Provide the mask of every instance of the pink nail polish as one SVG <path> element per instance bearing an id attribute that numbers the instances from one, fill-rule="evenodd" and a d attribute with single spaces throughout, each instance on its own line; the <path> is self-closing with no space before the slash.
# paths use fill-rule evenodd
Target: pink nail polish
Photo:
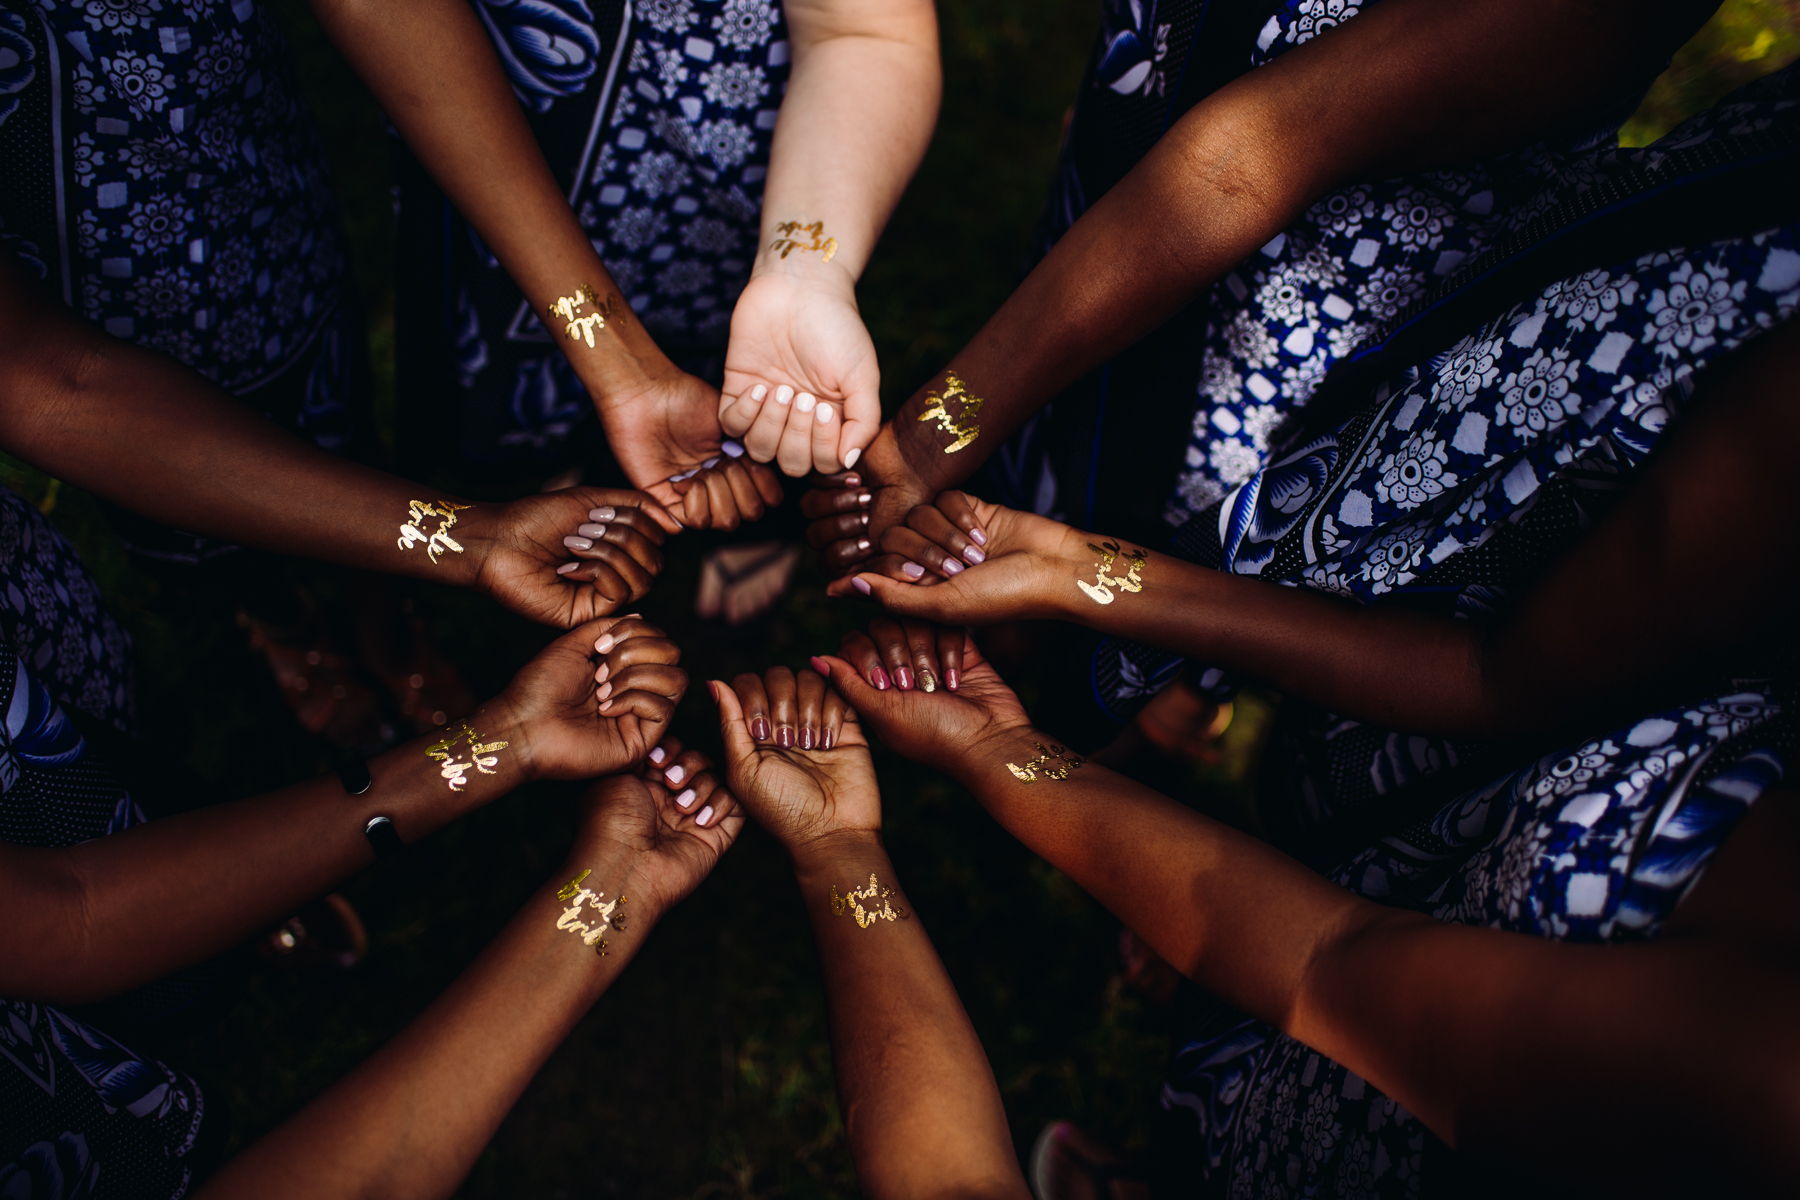
<path id="1" fill-rule="evenodd" d="M 685 808 L 692 805 L 696 798 L 696 792 L 691 788 L 685 790 L 675 798 L 675 803 L 680 807 Z"/>
<path id="2" fill-rule="evenodd" d="M 850 474 L 845 476 L 842 482 L 844 487 L 851 488 L 860 487 L 860 476 L 855 474 Z"/>
<path id="3" fill-rule="evenodd" d="M 946 671 L 946 680 L 948 689 L 953 692 L 959 690 L 960 676 L 959 671 L 953 668 Z"/>
<path id="4" fill-rule="evenodd" d="M 596 672 L 596 683 L 605 683 L 610 674 L 610 665 L 603 662 Z"/>
<path id="5" fill-rule="evenodd" d="M 577 550 L 587 550 L 592 548 L 592 541 L 588 538 L 570 535 L 564 537 L 563 543 L 566 547 Z"/>
<path id="6" fill-rule="evenodd" d="M 615 506 L 602 506 L 590 510 L 589 515 L 590 521 L 597 522 L 609 522 L 614 520 L 617 514 Z"/>
<path id="7" fill-rule="evenodd" d="M 906 562 L 902 564 L 902 570 L 908 577 L 916 580 L 922 577 L 925 572 L 924 568 L 917 564 L 910 562 Z"/>
<path id="8" fill-rule="evenodd" d="M 828 751 L 833 748 L 834 739 L 830 730 L 826 729 L 823 733 L 821 738 L 822 748 Z"/>
<path id="9" fill-rule="evenodd" d="M 871 684 L 878 690 L 886 691 L 890 685 L 889 677 L 883 668 L 877 666 L 872 672 L 870 678 Z"/>
<path id="10" fill-rule="evenodd" d="M 557 570 L 558 576 L 566 576 L 580 569 L 581 563 L 571 562 L 560 566 Z"/>
<path id="11" fill-rule="evenodd" d="M 811 751 L 815 746 L 815 732 L 810 728 L 802 728 L 800 736 L 800 749 Z"/>
<path id="12" fill-rule="evenodd" d="M 893 674 L 900 690 L 913 690 L 913 679 L 911 671 L 907 668 L 901 667 Z"/>
<path id="13" fill-rule="evenodd" d="M 965 569 L 962 563 L 952 558 L 946 558 L 942 564 L 942 568 L 946 575 L 951 576 L 958 574 Z"/>
<path id="14" fill-rule="evenodd" d="M 577 534 L 583 538 L 594 539 L 602 538 L 606 531 L 606 526 L 598 523 L 589 523 L 578 526 Z"/>
<path id="15" fill-rule="evenodd" d="M 701 810 L 696 816 L 696 825 L 705 826 L 712 818 L 714 814 L 714 810 L 712 806 L 708 805 Z"/>
<path id="16" fill-rule="evenodd" d="M 987 538 L 983 530 L 978 527 L 970 530 L 968 535 L 978 544 L 984 546 L 987 544 Z"/>
<path id="17" fill-rule="evenodd" d="M 852 579 L 851 582 L 854 589 L 864 596 L 868 596 L 872 594 L 872 588 L 868 582 L 859 576 Z"/>
<path id="18" fill-rule="evenodd" d="M 757 741 L 767 741 L 770 736 L 770 727 L 767 721 L 759 716 L 752 721 L 751 728 L 753 739 Z"/>
<path id="19" fill-rule="evenodd" d="M 985 561 L 985 554 L 979 549 L 973 546 L 965 547 L 963 554 L 970 564 L 979 565 Z"/>
<path id="20" fill-rule="evenodd" d="M 599 688 L 598 695 L 601 700 L 606 700 L 613 693 L 613 686 L 609 683 L 602 683 Z"/>
<path id="21" fill-rule="evenodd" d="M 671 786 L 678 785 L 685 776 L 686 773 L 684 768 L 677 764 L 672 766 L 665 771 L 665 777 Z"/>
<path id="22" fill-rule="evenodd" d="M 650 761 L 654 764 L 660 765 L 666 757 L 666 752 L 662 747 L 658 746 L 651 749 L 648 755 Z"/>
<path id="23" fill-rule="evenodd" d="M 810 664 L 814 670 L 822 676 L 829 678 L 830 674 L 830 666 L 828 662 L 819 656 L 812 656 L 810 659 Z"/>

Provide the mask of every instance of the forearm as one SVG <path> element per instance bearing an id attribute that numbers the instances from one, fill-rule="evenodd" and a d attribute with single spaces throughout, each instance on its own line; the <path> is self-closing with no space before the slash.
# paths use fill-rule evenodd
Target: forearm
<path id="1" fill-rule="evenodd" d="M 292 1119 L 225 1166 L 199 1194 L 204 1200 L 235 1196 L 422 1198 L 451 1196 L 537 1071 L 635 955 L 659 916 L 646 905 L 631 905 L 628 881 L 623 886 L 631 915 L 605 934 L 604 957 L 576 931 L 558 926 L 570 904 L 557 892 L 584 870 L 601 879 L 620 858 L 599 847 L 577 852 L 442 996 L 382 1050 Z M 610 1085 L 599 1077 L 590 1086 L 601 1090 Z"/>
<path id="2" fill-rule="evenodd" d="M 1013 1155 L 1009 1130 L 995 1080 L 976 1035 L 918 917 L 912 914 L 887 857 L 874 834 L 843 834 L 796 854 L 796 874 L 819 948 L 826 985 L 837 1080 L 847 1130 L 863 1191 L 874 1197 L 989 1196 L 1022 1197 L 1027 1194 Z M 833 908 L 832 897 L 872 889 Z M 859 923 L 856 906 L 862 906 L 867 925 Z"/>
<path id="3" fill-rule="evenodd" d="M 412 741 L 368 762 L 373 785 L 361 795 L 349 795 L 334 774 L 261 796 L 176 815 L 60 850 L 8 848 L 7 952 L 0 956 L 0 988 L 5 994 L 57 1002 L 83 1002 L 104 998 L 230 948 L 367 866 L 375 858 L 364 827 L 376 814 L 389 817 L 403 842 L 410 843 L 512 790 L 530 777 L 523 745 L 502 713 L 490 705 L 467 719 L 486 743 L 510 743 L 487 752 L 491 774 L 472 764 L 455 790 L 442 771 L 447 760 L 473 763 L 465 741 L 433 758 L 427 753 L 461 726 Z"/>

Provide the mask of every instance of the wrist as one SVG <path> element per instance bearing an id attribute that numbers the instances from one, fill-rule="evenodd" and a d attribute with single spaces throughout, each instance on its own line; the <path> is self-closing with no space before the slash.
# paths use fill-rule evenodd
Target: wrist
<path id="1" fill-rule="evenodd" d="M 845 829 L 830 832 L 787 847 L 797 877 L 803 881 L 841 874 L 845 871 L 867 870 L 872 865 L 886 864 L 887 860 L 884 844 L 879 830 L 861 829 Z"/>
<path id="2" fill-rule="evenodd" d="M 450 731 L 465 723 L 481 734 L 484 741 L 505 741 L 507 745 L 502 761 L 495 765 L 503 774 L 508 789 L 541 779 L 541 769 L 533 743 L 531 724 L 507 695 L 503 693 L 479 707 L 469 718 L 446 727 Z"/>

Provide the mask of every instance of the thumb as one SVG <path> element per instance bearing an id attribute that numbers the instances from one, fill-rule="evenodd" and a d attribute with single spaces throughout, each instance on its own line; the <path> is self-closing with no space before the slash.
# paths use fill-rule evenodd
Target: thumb
<path id="1" fill-rule="evenodd" d="M 720 729 L 726 757 L 725 769 L 728 778 L 745 758 L 755 753 L 756 747 L 747 727 L 739 700 L 734 690 L 721 680 L 711 680 L 709 686 L 719 710 Z"/>
<path id="2" fill-rule="evenodd" d="M 881 421 L 881 409 L 878 387 L 870 387 L 861 381 L 846 394 L 843 404 L 844 419 L 839 438 L 838 456 L 845 469 L 850 469 L 879 432 Z"/>
<path id="3" fill-rule="evenodd" d="M 946 616 L 944 597 L 935 594 L 946 590 L 943 584 L 927 586 L 897 581 L 875 572 L 863 572 L 853 577 L 868 585 L 868 594 L 890 612 L 948 623 L 956 623 L 954 616 Z"/>

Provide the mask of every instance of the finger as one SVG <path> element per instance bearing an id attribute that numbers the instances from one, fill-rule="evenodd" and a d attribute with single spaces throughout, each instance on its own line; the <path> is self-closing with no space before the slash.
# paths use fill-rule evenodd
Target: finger
<path id="1" fill-rule="evenodd" d="M 964 645 L 967 638 L 966 631 L 960 627 L 940 625 L 933 625 L 938 660 L 943 672 L 942 679 L 948 690 L 954 692 L 959 691 L 964 661 Z"/>
<path id="2" fill-rule="evenodd" d="M 624 583 L 633 597 L 647 594 L 653 580 L 653 573 L 622 548 L 595 538 L 572 535 L 563 538 L 565 548 L 579 560 L 604 562 Z M 590 524 L 580 527 L 602 533 L 608 527 L 601 525 Z"/>
<path id="3" fill-rule="evenodd" d="M 689 528 L 711 528 L 710 494 L 702 477 L 695 476 L 671 485 L 681 498 L 680 520 Z"/>
<path id="4" fill-rule="evenodd" d="M 658 774 L 662 767 L 680 755 L 683 749 L 683 744 L 679 738 L 672 736 L 665 738 L 648 752 L 646 774 Z"/>
<path id="5" fill-rule="evenodd" d="M 791 407 L 788 420 L 783 430 L 777 454 L 777 461 L 784 473 L 796 477 L 808 474 L 812 469 L 812 428 L 818 400 L 812 393 L 803 391 L 796 395 Z"/>
<path id="6" fill-rule="evenodd" d="M 839 423 L 836 418 L 836 405 L 821 399 L 814 410 L 811 428 L 811 467 L 820 473 L 835 472 L 839 466 Z"/>
<path id="7" fill-rule="evenodd" d="M 667 534 L 655 515 L 663 507 L 642 492 L 621 492 L 599 489 L 586 489 L 597 499 L 608 497 L 629 497 L 629 502 L 597 503 L 588 510 L 587 521 L 591 523 L 623 525 L 636 531 L 659 547 L 666 543 Z"/>
<path id="8" fill-rule="evenodd" d="M 822 717 L 821 742 L 823 750 L 831 750 L 838 744 L 846 717 L 847 705 L 836 689 L 826 686 Z M 830 669 L 830 663 L 823 659 L 814 659 L 814 667 L 827 676 Z"/>
<path id="9" fill-rule="evenodd" d="M 707 492 L 711 517 L 709 528 L 726 531 L 735 530 L 742 522 L 742 515 L 739 511 L 733 491 L 725 472 L 707 471 L 700 478 Z"/>
<path id="10" fill-rule="evenodd" d="M 866 534 L 870 518 L 868 510 L 858 512 L 847 512 L 839 516 L 824 518 L 807 526 L 807 540 L 816 549 L 823 549 L 835 542 L 848 539 L 853 542 Z"/>
<path id="11" fill-rule="evenodd" d="M 900 623 L 907 644 L 919 689 L 927 693 L 935 692 L 942 677 L 942 669 L 937 656 L 937 641 L 934 625 L 916 620 L 904 620 Z"/>
<path id="12" fill-rule="evenodd" d="M 938 508 L 930 505 L 919 505 L 908 513 L 905 524 L 927 540 L 968 565 L 979 565 L 986 560 L 985 552 Z"/>
<path id="13" fill-rule="evenodd" d="M 764 683 L 770 703 L 775 745 L 784 749 L 793 748 L 797 743 L 797 688 L 793 674 L 787 667 L 774 667 L 765 672 Z"/>
<path id="14" fill-rule="evenodd" d="M 663 766 L 661 773 L 661 781 L 673 792 L 677 792 L 684 788 L 692 785 L 693 778 L 699 775 L 709 764 L 705 756 L 696 750 L 689 750 Z M 681 805 L 685 809 L 690 805 Z"/>
<path id="15" fill-rule="evenodd" d="M 915 584 L 895 581 L 884 573 L 866 570 L 834 582 L 827 590 L 830 595 L 857 595 L 874 600 L 891 614 L 913 616 L 940 622 L 963 622 L 969 619 L 967 615 L 958 615 L 951 606 L 952 589 L 936 587 L 922 587 Z"/>
<path id="16" fill-rule="evenodd" d="M 869 634 L 876 645 L 883 665 L 899 690 L 908 691 L 913 689 L 915 680 L 911 663 L 911 648 L 904 631 L 898 622 L 885 617 L 879 617 L 870 623 Z"/>
<path id="17" fill-rule="evenodd" d="M 578 525 L 574 532 L 577 537 L 595 543 L 605 542 L 623 549 L 653 575 L 662 569 L 661 547 L 667 538 L 650 518 L 639 510 L 614 506 L 600 506 L 588 510 L 588 520 Z"/>
<path id="18" fill-rule="evenodd" d="M 768 393 L 767 385 L 759 383 L 733 397 L 721 397 L 719 420 L 722 431 L 734 438 L 740 437 L 748 431 L 761 411 Z"/>
<path id="19" fill-rule="evenodd" d="M 761 518 L 765 512 L 765 503 L 756 486 L 752 464 L 735 461 L 726 466 L 720 474 L 729 487 L 733 500 L 733 505 L 744 520 L 751 521 Z"/>
<path id="20" fill-rule="evenodd" d="M 647 637 L 616 643 L 614 649 L 602 657 L 595 673 L 595 684 L 604 685 L 610 681 L 616 685 L 619 678 L 630 667 L 641 665 L 674 665 L 680 662 L 680 649 L 671 639 Z"/>
<path id="21" fill-rule="evenodd" d="M 759 464 L 746 464 L 745 467 L 766 505 L 771 506 L 779 505 L 783 500 L 785 493 L 777 473 L 769 468 Z"/>
<path id="22" fill-rule="evenodd" d="M 891 706 L 905 702 L 897 690 L 877 691 L 843 659 L 832 656 L 821 656 L 821 660 L 830 670 L 829 683 L 844 703 L 842 725 L 833 746 L 867 743 L 860 728 L 858 713 L 865 712 L 885 716 L 893 711 Z"/>
<path id="23" fill-rule="evenodd" d="M 851 631 L 843 636 L 840 643 L 839 656 L 846 660 L 877 690 L 887 690 L 891 685 L 891 679 L 886 670 L 876 643 L 866 634 L 860 631 Z"/>
<path id="24" fill-rule="evenodd" d="M 723 784 L 710 769 L 696 776 L 691 786 L 682 793 L 690 798 L 688 807 L 693 813 L 695 825 L 705 828 L 718 825 L 734 814 L 737 807 L 733 794 Z"/>
<path id="25" fill-rule="evenodd" d="M 884 531 L 880 540 L 881 551 L 899 556 L 918 571 L 905 570 L 905 575 L 915 580 L 924 576 L 928 570 L 943 578 L 950 578 L 967 568 L 964 563 L 908 526 L 895 526 Z"/>
<path id="26" fill-rule="evenodd" d="M 750 457 L 756 462 L 765 463 L 775 459 L 790 412 L 794 390 L 786 384 L 778 386 L 764 404 L 750 427 L 741 438 Z"/>
<path id="27" fill-rule="evenodd" d="M 881 418 L 878 375 L 866 388 L 852 387 L 843 404 L 843 419 L 839 436 L 839 456 L 846 468 L 853 467 L 880 430 Z"/>
<path id="28" fill-rule="evenodd" d="M 804 670 L 795 675 L 797 721 L 799 729 L 797 746 L 804 751 L 810 751 L 820 748 L 823 723 L 823 707 L 826 688 L 823 676 L 815 670 Z"/>
<path id="29" fill-rule="evenodd" d="M 944 581 L 942 576 L 928 571 L 911 557 L 898 553 L 876 553 L 859 567 L 863 573 L 878 572 L 897 582 L 910 585 L 933 586 Z"/>
<path id="30" fill-rule="evenodd" d="M 747 757 L 755 753 L 756 746 L 746 725 L 738 694 L 720 681 L 713 680 L 708 683 L 709 690 L 719 710 L 721 736 L 727 760 L 727 771 L 733 771 Z"/>
<path id="31" fill-rule="evenodd" d="M 749 736 L 757 743 L 768 743 L 773 737 L 773 727 L 770 720 L 770 702 L 761 677 L 754 673 L 745 673 L 734 678 L 731 685 L 740 706 Z"/>
<path id="32" fill-rule="evenodd" d="M 636 688 L 614 693 L 602 702 L 604 708 L 598 715 L 609 720 L 622 720 L 628 717 L 636 717 L 643 727 L 645 740 L 652 743 L 660 742 L 672 718 L 681 693 L 685 689 L 686 673 L 676 668 L 669 669 L 683 678 L 673 696 L 661 692 Z"/>
<path id="33" fill-rule="evenodd" d="M 812 520 L 861 511 L 867 511 L 872 501 L 872 494 L 857 483 L 848 487 L 832 489 L 816 488 L 809 490 L 802 498 L 800 505 L 802 515 Z M 853 474 L 844 477 L 854 480 L 859 478 Z"/>
<path id="34" fill-rule="evenodd" d="M 632 586 L 605 562 L 593 560 L 567 562 L 557 569 L 557 574 L 572 585 L 587 585 L 592 587 L 608 609 L 615 609 L 635 598 Z"/>
<path id="35" fill-rule="evenodd" d="M 596 623 L 595 634 L 591 643 L 592 653 L 604 656 L 610 654 L 621 644 L 637 638 L 667 639 L 662 629 L 644 620 L 640 614 L 632 613 L 623 616 L 603 619 L 605 623 Z"/>
<path id="36" fill-rule="evenodd" d="M 640 664 L 615 673 L 597 688 L 598 710 L 601 716 L 615 717 L 620 714 L 616 710 L 631 694 L 646 693 L 676 701 L 684 694 L 687 683 L 687 673 L 679 667 L 662 664 Z"/>
<path id="37" fill-rule="evenodd" d="M 866 560 L 873 552 L 873 545 L 866 536 L 829 543 L 821 549 L 820 560 L 822 567 L 829 576 L 841 575 Z M 828 589 L 828 595 L 847 595 L 848 584 L 841 590 Z"/>

